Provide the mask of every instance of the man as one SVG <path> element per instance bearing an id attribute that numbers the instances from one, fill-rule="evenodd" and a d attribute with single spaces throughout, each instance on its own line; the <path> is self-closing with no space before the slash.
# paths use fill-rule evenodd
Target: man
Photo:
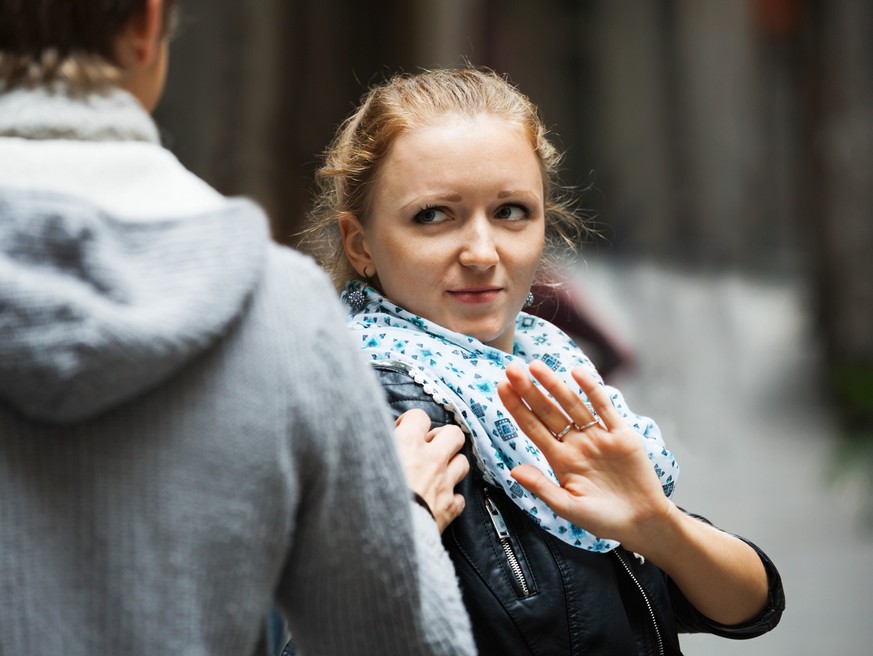
<path id="1" fill-rule="evenodd" d="M 184 169 L 159 143 L 150 115 L 163 90 L 173 0 L 0 0 L 0 654 L 251 654 L 273 597 L 279 602 L 301 654 L 472 654 L 469 624 L 435 523 L 425 509 L 410 503 L 376 382 L 348 340 L 330 286 L 313 262 L 270 243 L 264 215 L 247 201 L 226 199 Z M 422 414 L 405 417 L 396 430 L 411 444 L 450 459 L 462 440 L 430 433 Z"/>

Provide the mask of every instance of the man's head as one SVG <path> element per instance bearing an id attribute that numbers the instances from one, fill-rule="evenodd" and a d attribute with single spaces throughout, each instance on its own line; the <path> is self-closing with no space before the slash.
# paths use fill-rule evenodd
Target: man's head
<path id="1" fill-rule="evenodd" d="M 166 59 L 166 38 L 173 27 L 177 0 L 0 0 L 0 85 L 8 89 L 19 86 L 38 86 L 61 82 L 74 91 L 84 91 L 109 85 L 116 85 L 131 91 L 150 111 L 156 105 L 163 87 Z"/>

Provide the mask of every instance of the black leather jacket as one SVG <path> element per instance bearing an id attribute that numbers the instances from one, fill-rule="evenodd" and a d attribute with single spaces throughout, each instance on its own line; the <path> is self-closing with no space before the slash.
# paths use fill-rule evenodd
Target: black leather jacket
<path id="1" fill-rule="evenodd" d="M 606 554 L 590 552 L 573 547 L 543 531 L 499 489 L 485 483 L 476 466 L 458 487 L 467 502 L 464 512 L 444 531 L 443 542 L 455 565 L 480 655 L 546 655 L 663 656 L 680 654 L 678 632 L 707 632 L 735 639 L 752 638 L 771 630 L 779 621 L 785 604 L 781 578 L 769 558 L 754 545 L 764 564 L 769 578 L 769 604 L 757 619 L 739 626 L 723 626 L 708 619 L 695 609 L 662 570 L 621 548 Z M 375 366 L 395 417 L 414 407 L 426 411 L 434 426 L 455 423 L 452 414 L 439 405 L 403 371 L 387 365 Z M 464 453 L 474 463 L 468 442 Z"/>

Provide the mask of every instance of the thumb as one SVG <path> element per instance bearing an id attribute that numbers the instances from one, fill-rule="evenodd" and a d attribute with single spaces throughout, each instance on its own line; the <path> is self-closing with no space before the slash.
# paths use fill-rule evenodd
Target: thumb
<path id="1" fill-rule="evenodd" d="M 567 502 L 568 492 L 554 483 L 538 468 L 529 464 L 523 464 L 511 469 L 511 476 L 520 484 L 541 499 L 559 515 L 563 514 Z"/>

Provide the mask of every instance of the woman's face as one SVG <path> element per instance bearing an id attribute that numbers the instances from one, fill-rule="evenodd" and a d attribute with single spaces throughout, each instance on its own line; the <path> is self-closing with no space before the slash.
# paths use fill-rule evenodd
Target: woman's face
<path id="1" fill-rule="evenodd" d="M 541 258 L 544 242 L 544 215 L 543 182 L 538 159 L 521 129 L 503 119 L 484 114 L 473 119 L 452 115 L 434 125 L 403 134 L 394 143 L 376 181 L 365 226 L 358 229 L 358 237 L 345 240 L 347 252 L 358 273 L 375 274 L 385 295 L 402 307 L 429 320 L 508 352 L 512 351 L 516 316 L 523 306 Z"/>

